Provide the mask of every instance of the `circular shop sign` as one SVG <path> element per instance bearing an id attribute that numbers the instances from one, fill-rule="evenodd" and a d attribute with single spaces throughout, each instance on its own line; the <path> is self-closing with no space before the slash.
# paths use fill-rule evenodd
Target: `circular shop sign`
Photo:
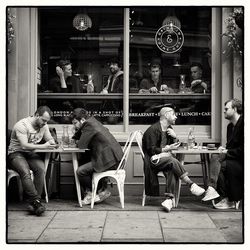
<path id="1" fill-rule="evenodd" d="M 174 53 L 178 51 L 183 45 L 184 41 L 184 36 L 182 32 L 177 26 L 173 25 L 165 25 L 161 27 L 160 27 L 156 33 L 155 38 L 155 42 L 158 48 L 165 53 Z"/>

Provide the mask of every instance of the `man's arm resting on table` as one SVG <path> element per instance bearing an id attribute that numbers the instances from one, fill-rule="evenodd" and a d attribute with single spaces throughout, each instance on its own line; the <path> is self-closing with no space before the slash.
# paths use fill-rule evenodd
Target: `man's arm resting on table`
<path id="1" fill-rule="evenodd" d="M 18 139 L 21 145 L 22 149 L 34 150 L 35 149 L 43 149 L 52 148 L 50 149 L 57 147 L 57 144 L 55 144 L 54 140 L 50 140 L 43 144 L 36 144 L 30 143 L 28 142 L 28 138 L 24 136 L 17 135 L 17 139 Z"/>

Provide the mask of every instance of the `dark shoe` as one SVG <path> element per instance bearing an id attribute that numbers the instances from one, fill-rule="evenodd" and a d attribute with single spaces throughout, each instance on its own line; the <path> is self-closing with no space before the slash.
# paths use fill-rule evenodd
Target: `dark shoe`
<path id="1" fill-rule="evenodd" d="M 40 216 L 46 209 L 44 205 L 41 205 L 43 204 L 39 201 L 41 200 L 37 200 L 33 201 L 33 202 L 29 204 L 28 209 L 31 213 L 36 214 L 38 216 Z"/>

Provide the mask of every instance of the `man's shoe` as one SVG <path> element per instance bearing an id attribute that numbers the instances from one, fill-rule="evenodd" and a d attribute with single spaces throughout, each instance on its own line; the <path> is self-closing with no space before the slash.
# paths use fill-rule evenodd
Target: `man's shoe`
<path id="1" fill-rule="evenodd" d="M 111 193 L 111 192 L 106 189 L 103 191 L 98 193 L 98 195 L 100 199 L 97 203 L 103 202 L 103 201 L 109 197 L 110 197 Z"/>
<path id="2" fill-rule="evenodd" d="M 41 201 L 37 199 L 37 200 L 34 201 L 29 204 L 28 208 L 29 212 L 30 212 L 37 215 L 38 216 L 39 216 L 46 210 L 45 206 L 41 203 Z"/>
<path id="3" fill-rule="evenodd" d="M 218 193 L 213 187 L 209 186 L 205 192 L 205 195 L 203 199 L 202 200 L 202 201 L 206 201 L 213 200 L 219 197 L 220 195 Z"/>
<path id="4" fill-rule="evenodd" d="M 228 209 L 235 208 L 235 202 L 232 201 L 231 203 L 228 199 L 229 198 L 225 198 L 223 199 L 219 202 L 216 204 L 214 204 L 214 208 L 219 209 Z"/>
<path id="5" fill-rule="evenodd" d="M 91 203 L 92 197 L 92 193 L 91 192 L 87 192 L 87 193 L 82 201 L 82 204 L 85 205 L 90 205 Z M 95 202 L 94 200 L 95 203 L 100 201 L 100 198 L 98 194 L 95 196 Z"/>
<path id="6" fill-rule="evenodd" d="M 202 195 L 205 191 L 206 190 L 200 187 L 195 183 L 193 183 L 190 188 L 191 193 L 196 196 L 198 196 Z"/>
<path id="7" fill-rule="evenodd" d="M 170 212 L 173 206 L 173 200 L 171 199 L 166 199 L 165 201 L 160 204 L 164 207 L 164 208 L 166 212 Z"/>

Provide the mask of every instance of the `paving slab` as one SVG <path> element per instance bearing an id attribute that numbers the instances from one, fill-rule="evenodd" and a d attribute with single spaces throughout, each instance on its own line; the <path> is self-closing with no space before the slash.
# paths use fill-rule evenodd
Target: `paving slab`
<path id="1" fill-rule="evenodd" d="M 116 211 L 112 212 L 108 212 L 103 234 L 102 241 L 130 241 L 132 242 L 136 240 L 140 241 L 144 241 L 145 239 L 150 242 L 151 241 L 163 241 L 162 233 L 157 213 L 156 211 L 144 211 L 146 212 L 131 211 L 119 212 Z"/>
<path id="2" fill-rule="evenodd" d="M 103 228 L 107 212 L 103 211 L 59 211 L 55 216 L 51 222 L 48 227 L 49 229 L 54 228 Z"/>
<path id="3" fill-rule="evenodd" d="M 226 239 L 223 237 L 223 233 L 221 233 L 218 229 L 206 228 L 201 228 L 197 229 L 197 228 L 193 229 L 187 228 L 186 229 L 182 228 L 163 228 L 164 241 L 168 243 L 226 243 Z"/>
<path id="4" fill-rule="evenodd" d="M 8 238 L 9 240 L 13 239 L 17 239 L 19 240 L 23 239 L 24 241 L 27 240 L 36 240 L 44 230 L 46 228 L 50 221 L 50 219 L 42 218 L 44 219 L 37 219 L 34 215 L 33 219 L 26 219 L 28 220 L 20 219 L 9 219 L 8 222 Z"/>
<path id="5" fill-rule="evenodd" d="M 37 242 L 42 243 L 69 243 L 90 242 L 101 242 L 102 228 L 84 228 L 80 227 L 82 228 L 47 228 L 39 238 Z"/>
<path id="6" fill-rule="evenodd" d="M 240 212 L 223 212 L 219 213 L 208 213 L 208 214 L 213 221 L 216 226 L 223 234 L 227 242 L 234 243 L 242 243 L 243 241 L 243 230 L 242 223 L 243 225 L 242 217 L 242 213 Z"/>
<path id="7" fill-rule="evenodd" d="M 215 224 L 213 222 L 206 212 L 200 212 L 198 211 L 192 212 L 172 211 L 169 213 L 158 211 L 161 224 L 163 228 L 171 228 L 186 229 L 205 228 L 216 228 Z"/>

